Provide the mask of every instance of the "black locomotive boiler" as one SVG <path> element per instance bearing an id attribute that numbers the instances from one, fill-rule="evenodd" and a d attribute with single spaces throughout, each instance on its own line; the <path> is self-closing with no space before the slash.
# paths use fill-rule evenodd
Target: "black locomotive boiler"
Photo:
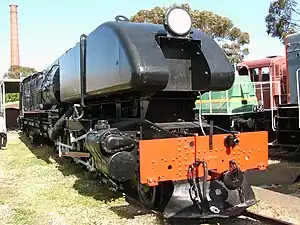
<path id="1" fill-rule="evenodd" d="M 21 83 L 20 100 L 20 116 L 19 120 L 22 130 L 36 143 L 51 141 L 55 143 L 59 156 L 73 158 L 75 162 L 84 164 L 90 171 L 97 172 L 102 180 L 109 184 L 110 188 L 124 193 L 131 199 L 135 199 L 149 208 L 163 212 L 165 218 L 203 218 L 237 216 L 256 202 L 254 194 L 244 176 L 244 171 L 252 169 L 266 169 L 268 158 L 267 132 L 213 134 L 213 128 L 208 136 L 202 136 L 202 124 L 195 120 L 194 105 L 199 93 L 213 90 L 218 91 L 230 89 L 234 81 L 234 72 L 225 54 L 215 41 L 200 30 L 192 28 L 192 20 L 185 8 L 173 7 L 166 12 L 163 25 L 130 22 L 124 16 L 118 16 L 115 21 L 102 24 L 88 35 L 81 35 L 80 42 L 63 54 L 44 71 L 26 77 Z"/>

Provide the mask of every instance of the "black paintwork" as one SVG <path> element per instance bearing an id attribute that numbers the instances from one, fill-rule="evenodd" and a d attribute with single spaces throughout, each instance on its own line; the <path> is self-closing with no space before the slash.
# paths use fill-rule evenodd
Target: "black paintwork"
<path id="1" fill-rule="evenodd" d="M 168 204 L 165 209 L 164 213 L 164 217 L 167 219 L 183 218 L 198 219 L 221 218 L 225 218 L 233 216 L 239 215 L 247 208 L 252 205 L 256 203 L 254 193 L 251 187 L 248 183 L 244 177 L 243 183 L 241 187 L 241 196 L 238 189 L 233 190 L 229 190 L 225 187 L 223 183 L 217 180 L 211 182 L 207 180 L 207 196 L 209 200 L 207 204 L 202 203 L 200 209 L 194 204 L 190 198 L 188 190 L 190 186 L 188 182 L 175 182 L 174 187 L 174 191 L 172 196 Z M 217 213 L 209 211 L 211 206 L 217 207 L 220 211 Z M 203 186 L 202 185 L 203 181 L 199 181 L 199 187 Z"/>
<path id="2" fill-rule="evenodd" d="M 184 39 L 170 38 L 166 37 L 166 32 L 162 25 L 146 24 L 135 23 L 118 21 L 119 22 L 108 22 L 103 24 L 97 28 L 87 36 L 86 45 L 87 49 L 84 61 L 86 61 L 85 71 L 86 71 L 85 89 L 87 98 L 90 96 L 100 96 L 133 92 L 137 95 L 144 95 L 163 90 L 187 91 L 222 90 L 230 88 L 234 80 L 234 74 L 231 66 L 224 53 L 215 41 L 210 37 L 198 30 L 193 30 L 192 40 Z M 59 64 L 59 69 L 46 77 L 47 81 L 47 91 L 53 91 L 48 94 L 45 101 L 54 104 L 54 96 L 63 102 L 70 101 L 79 101 L 83 87 L 81 86 L 80 47 L 80 42 L 73 47 L 55 61 L 51 66 L 55 64 Z M 56 90 L 59 83 L 60 90 Z M 56 85 L 52 89 L 51 85 Z M 59 96 L 56 93 L 60 91 Z"/>

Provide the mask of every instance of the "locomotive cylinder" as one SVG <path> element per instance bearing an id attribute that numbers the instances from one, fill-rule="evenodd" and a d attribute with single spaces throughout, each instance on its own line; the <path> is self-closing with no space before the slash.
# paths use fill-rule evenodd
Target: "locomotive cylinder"
<path id="1" fill-rule="evenodd" d="M 110 177 L 116 180 L 121 181 L 125 181 L 130 179 L 133 177 L 137 167 L 137 161 L 133 153 L 136 146 L 135 140 L 122 133 L 116 129 L 110 129 L 106 122 L 107 121 L 100 121 L 95 127 L 95 129 L 89 132 L 86 137 L 86 147 L 91 153 L 94 156 L 97 168 Z"/>

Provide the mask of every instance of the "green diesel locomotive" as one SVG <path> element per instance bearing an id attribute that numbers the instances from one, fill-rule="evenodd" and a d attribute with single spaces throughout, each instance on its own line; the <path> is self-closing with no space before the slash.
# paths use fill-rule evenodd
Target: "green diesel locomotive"
<path id="1" fill-rule="evenodd" d="M 257 90 L 255 83 L 251 81 L 250 76 L 244 76 L 236 75 L 234 83 L 230 89 L 225 91 L 207 92 L 199 96 L 195 103 L 196 120 L 200 120 L 201 123 L 206 124 L 213 120 L 215 126 L 224 128 L 228 131 L 234 131 L 245 132 L 263 130 L 272 130 L 271 123 L 271 110 L 265 110 L 262 101 L 258 99 L 257 94 L 256 96 Z"/>

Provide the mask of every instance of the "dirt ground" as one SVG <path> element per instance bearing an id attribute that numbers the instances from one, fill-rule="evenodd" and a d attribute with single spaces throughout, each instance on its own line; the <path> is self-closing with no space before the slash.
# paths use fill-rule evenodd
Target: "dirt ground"
<path id="1" fill-rule="evenodd" d="M 147 214 L 141 211 L 137 208 L 127 204 L 122 197 L 117 196 L 108 191 L 104 188 L 95 180 L 90 179 L 89 174 L 81 170 L 81 166 L 72 164 L 65 159 L 58 158 L 49 147 L 37 148 L 29 145 L 29 142 L 17 133 L 13 132 L 8 135 L 8 148 L 0 151 L 0 225 L 12 224 L 19 225 L 27 224 L 34 225 L 50 224 L 57 225 L 82 224 L 80 225 L 99 224 L 107 225 L 112 224 L 137 224 L 141 225 L 146 224 L 163 224 L 161 218 L 152 214 Z M 231 220 L 221 221 L 217 224 L 245 225 L 250 224 L 257 225 L 263 223 L 243 217 Z M 249 174 L 251 182 L 257 184 L 274 182 L 270 176 L 262 173 L 261 175 Z M 288 183 L 297 175 L 286 172 L 282 177 L 290 177 L 283 182 L 279 179 L 277 183 Z M 274 177 L 275 180 L 279 177 L 277 169 L 273 169 Z"/>

